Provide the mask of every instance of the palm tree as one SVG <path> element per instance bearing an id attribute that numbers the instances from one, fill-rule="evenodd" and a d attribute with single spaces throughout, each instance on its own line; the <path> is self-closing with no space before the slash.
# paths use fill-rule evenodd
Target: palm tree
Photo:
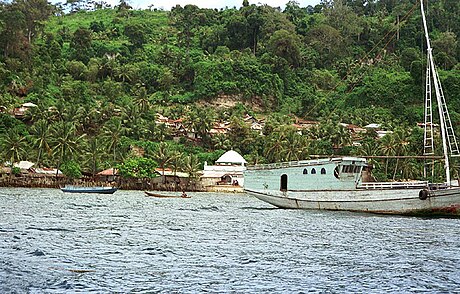
<path id="1" fill-rule="evenodd" d="M 392 134 L 395 145 L 395 154 L 398 155 L 405 155 L 407 151 L 408 153 L 409 147 L 409 142 L 405 141 L 408 135 L 406 131 L 404 129 L 398 128 L 398 130 L 397 128 L 393 134 Z M 395 179 L 398 168 L 399 160 L 397 157 L 393 176 L 393 180 Z"/>
<path id="2" fill-rule="evenodd" d="M 173 170 L 174 174 L 175 176 L 176 174 L 176 173 L 180 168 L 182 164 L 181 159 L 181 154 L 179 151 L 175 151 L 175 150 L 170 152 L 171 159 L 169 164 Z"/>
<path id="3" fill-rule="evenodd" d="M 174 157 L 173 158 L 174 155 L 170 148 L 171 148 L 169 144 L 166 142 L 160 142 L 156 151 L 154 155 L 153 154 L 154 159 L 159 165 L 162 170 L 162 175 L 164 179 L 164 181 L 166 180 L 164 177 L 164 171 L 168 164 L 172 161 Z"/>
<path id="4" fill-rule="evenodd" d="M 84 104 L 79 107 L 76 114 L 76 118 L 80 123 L 80 129 L 85 133 L 95 132 L 97 127 L 98 127 L 101 120 L 101 113 L 95 109 L 93 105 L 88 104 Z"/>
<path id="5" fill-rule="evenodd" d="M 386 135 L 381 139 L 379 148 L 383 155 L 387 156 L 391 156 L 395 155 L 397 146 L 396 147 L 395 142 L 393 136 L 389 135 Z M 388 175 L 388 170 L 389 160 L 387 157 L 385 165 L 385 175 Z"/>
<path id="6" fill-rule="evenodd" d="M 353 154 L 355 155 L 362 156 L 373 156 L 377 155 L 378 148 L 377 150 L 376 146 L 377 142 L 373 140 L 369 139 L 368 140 L 364 140 L 362 143 L 356 150 Z"/>
<path id="7" fill-rule="evenodd" d="M 234 149 L 238 149 L 248 151 L 248 147 L 251 146 L 249 141 L 253 138 L 250 138 L 251 131 L 250 127 L 239 117 L 234 115 L 230 118 L 229 131 L 227 134 L 228 138 L 231 143 L 231 147 Z"/>
<path id="8" fill-rule="evenodd" d="M 422 170 L 423 170 L 419 164 L 413 159 L 409 159 L 411 160 L 407 160 L 403 166 L 402 165 L 403 177 L 406 179 L 413 179 L 420 178 L 422 175 Z"/>
<path id="9" fill-rule="evenodd" d="M 169 165 L 173 170 L 174 175 L 176 178 L 176 174 L 182 165 L 182 161 L 181 154 L 179 151 L 171 151 L 170 155 L 171 157 L 170 163 Z M 175 181 L 175 185 L 176 185 L 175 189 L 177 190 L 177 181 Z"/>
<path id="10" fill-rule="evenodd" d="M 171 137 L 170 129 L 164 124 L 162 123 L 158 125 L 157 125 L 155 129 L 154 130 L 154 138 L 161 142 Z"/>
<path id="11" fill-rule="evenodd" d="M 136 92 L 135 104 L 141 112 L 142 113 L 144 113 L 150 109 L 150 102 L 148 99 L 148 95 L 147 91 L 145 87 L 140 87 Z"/>
<path id="12" fill-rule="evenodd" d="M 76 132 L 76 128 L 74 124 L 70 122 L 60 122 L 53 125 L 51 133 L 53 148 L 53 154 L 58 156 L 58 161 L 57 168 L 58 170 L 62 162 L 69 160 L 74 156 L 80 151 L 80 144 L 85 135 L 77 136 Z"/>
<path id="13" fill-rule="evenodd" d="M 124 107 L 122 114 L 122 122 L 125 127 L 125 135 L 138 140 L 145 137 L 145 135 L 149 131 L 145 128 L 146 122 L 143 118 L 139 114 L 141 109 L 136 105 L 129 104 Z"/>
<path id="14" fill-rule="evenodd" d="M 265 140 L 262 135 L 261 135 L 256 131 L 250 131 L 246 137 L 242 139 L 238 149 L 241 150 L 242 153 L 247 154 L 262 154 L 263 152 L 264 142 Z"/>
<path id="15" fill-rule="evenodd" d="M 94 138 L 91 138 L 86 142 L 84 150 L 86 155 L 85 160 L 86 158 L 85 163 L 88 165 L 93 176 L 94 177 L 98 170 L 99 164 L 101 160 L 105 153 L 102 147 L 100 142 L 97 137 L 92 137 Z"/>
<path id="16" fill-rule="evenodd" d="M 212 137 L 213 147 L 214 145 L 214 150 L 220 149 L 223 150 L 229 150 L 231 146 L 231 143 L 227 136 L 224 134 L 219 134 L 217 135 Z"/>
<path id="17" fill-rule="evenodd" d="M 125 130 L 120 119 L 118 118 L 114 118 L 110 120 L 102 127 L 103 138 L 106 143 L 108 151 L 114 152 L 113 153 L 113 165 L 115 165 L 117 161 L 116 158 L 116 152 L 122 138 L 124 134 Z"/>
<path id="18" fill-rule="evenodd" d="M 282 127 L 282 131 L 280 132 L 284 134 L 284 139 L 282 140 L 283 148 L 281 156 L 283 161 L 287 161 L 303 159 L 306 154 L 307 146 L 305 138 L 298 134 L 296 128 L 290 126 Z"/>
<path id="19" fill-rule="evenodd" d="M 334 138 L 332 141 L 335 146 L 339 148 L 343 148 L 345 146 L 350 146 L 352 143 L 352 139 L 350 133 L 346 128 L 339 124 L 337 124 L 335 130 L 334 134 Z"/>
<path id="20" fill-rule="evenodd" d="M 39 167 L 41 162 L 43 152 L 48 152 L 46 153 L 51 154 L 50 140 L 49 137 L 51 129 L 47 121 L 42 119 L 37 122 L 31 127 L 31 133 L 33 140 L 32 145 L 38 149 L 38 154 L 36 164 Z"/>
<path id="21" fill-rule="evenodd" d="M 282 160 L 282 154 L 286 151 L 284 150 L 286 145 L 288 145 L 283 142 L 285 139 L 284 134 L 281 132 L 273 131 L 267 138 L 264 149 L 264 157 L 265 155 L 269 162 L 274 162 Z"/>
<path id="22" fill-rule="evenodd" d="M 215 113 L 213 109 L 208 107 L 193 107 L 189 112 L 184 122 L 190 131 L 194 131 L 198 136 L 202 138 L 204 144 L 209 141 L 209 132 L 212 127 L 213 123 L 214 123 Z"/>
<path id="23" fill-rule="evenodd" d="M 194 183 L 198 180 L 199 176 L 200 164 L 199 160 L 197 156 L 193 154 L 186 155 L 183 159 L 182 171 L 183 171 L 189 174 L 188 175 L 187 188 L 188 188 L 191 182 Z"/>
<path id="24" fill-rule="evenodd" d="M 256 164 L 265 163 L 265 157 L 264 157 L 260 155 L 256 152 L 253 152 L 246 156 L 248 163 L 252 164 Z"/>
<path id="25" fill-rule="evenodd" d="M 60 100 L 58 100 L 58 101 L 54 106 L 49 108 L 49 116 L 50 120 L 56 122 L 60 121 L 64 121 L 67 116 L 67 112 L 66 105 Z"/>
<path id="26" fill-rule="evenodd" d="M 16 129 L 10 129 L 1 137 L 0 142 L 2 149 L 4 158 L 8 160 L 12 168 L 15 161 L 20 161 L 22 157 L 26 154 L 26 147 L 27 145 L 25 137 L 20 135 Z"/>
<path id="27" fill-rule="evenodd" d="M 40 103 L 37 107 L 33 107 L 28 109 L 25 114 L 27 116 L 25 117 L 29 119 L 33 122 L 37 122 L 41 120 L 50 121 L 50 112 L 41 104 Z"/>
<path id="28" fill-rule="evenodd" d="M 123 65 L 115 68 L 116 74 L 116 75 L 123 83 L 132 81 L 132 77 L 129 65 Z"/>

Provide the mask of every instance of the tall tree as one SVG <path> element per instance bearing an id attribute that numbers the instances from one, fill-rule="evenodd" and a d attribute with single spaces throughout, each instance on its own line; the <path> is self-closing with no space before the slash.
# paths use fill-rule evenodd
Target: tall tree
<path id="1" fill-rule="evenodd" d="M 210 142 L 209 132 L 214 122 L 216 114 L 212 108 L 194 106 L 190 109 L 184 122 L 187 127 L 188 127 L 190 131 L 194 131 L 198 136 L 202 138 L 202 141 L 206 144 Z"/>
<path id="2" fill-rule="evenodd" d="M 107 146 L 107 149 L 112 152 L 113 156 L 113 167 L 118 162 L 116 153 L 125 132 L 125 128 L 123 126 L 120 118 L 115 117 L 108 121 L 106 123 L 102 128 L 103 138 Z"/>
<path id="3" fill-rule="evenodd" d="M 74 123 L 70 122 L 58 122 L 52 126 L 51 138 L 52 142 L 53 150 L 54 155 L 57 156 L 57 169 L 59 169 L 60 165 L 64 162 L 71 160 L 80 152 L 80 145 L 85 135 L 76 135 L 76 128 Z"/>
<path id="4" fill-rule="evenodd" d="M 166 142 L 160 142 L 154 154 L 153 155 L 153 159 L 158 163 L 160 168 L 162 169 L 162 175 L 164 179 L 164 182 L 166 182 L 166 178 L 164 177 L 165 173 L 165 169 L 171 162 L 174 158 L 175 155 L 170 145 Z"/>
<path id="5" fill-rule="evenodd" d="M 289 32 L 286 30 L 277 30 L 271 37 L 268 42 L 268 48 L 272 53 L 272 54 L 285 59 L 290 66 L 295 67 L 299 67 L 300 57 L 300 38 L 295 33 Z"/>
<path id="6" fill-rule="evenodd" d="M 124 34 L 126 35 L 133 46 L 134 50 L 136 48 L 141 48 L 146 41 L 147 36 L 147 32 L 145 27 L 144 24 L 140 23 L 130 23 L 125 26 L 124 30 Z"/>
<path id="7" fill-rule="evenodd" d="M 0 141 L 2 152 L 3 158 L 9 162 L 12 167 L 14 163 L 19 161 L 23 158 L 26 153 L 26 149 L 27 143 L 26 138 L 18 133 L 17 129 L 10 129 L 5 133 L 1 136 Z"/>
<path id="8" fill-rule="evenodd" d="M 23 46 L 27 41 L 23 33 L 25 26 L 25 18 L 24 14 L 20 11 L 14 8 L 10 5 L 4 3 L 0 3 L 0 44 L 2 51 L 4 57 L 20 57 L 25 58 L 27 52 L 27 48 Z"/>
<path id="9" fill-rule="evenodd" d="M 45 151 L 49 156 L 52 150 L 50 146 L 51 142 L 50 141 L 50 137 L 51 129 L 48 122 L 42 119 L 36 122 L 31 128 L 31 135 L 33 139 L 33 146 L 38 149 L 38 154 L 36 164 L 39 167 L 41 164 L 42 156 Z"/>
<path id="10" fill-rule="evenodd" d="M 94 137 L 89 139 L 89 140 L 84 143 L 86 143 L 84 149 L 85 154 L 84 159 L 85 157 L 85 163 L 88 168 L 93 176 L 94 177 L 99 170 L 99 165 L 105 155 L 106 154 L 101 141 L 96 137 Z"/>
<path id="11" fill-rule="evenodd" d="M 200 162 L 197 156 L 193 154 L 189 154 L 183 158 L 183 162 L 182 171 L 188 173 L 188 179 L 187 186 L 191 185 L 189 184 L 195 184 L 199 177 Z"/>
<path id="12" fill-rule="evenodd" d="M 198 7 L 199 6 L 187 4 L 183 8 L 179 5 L 177 5 L 171 9 L 170 15 L 172 22 L 173 26 L 179 30 L 178 35 L 180 42 L 180 44 L 184 44 L 186 51 L 186 62 L 188 62 L 190 55 L 190 50 L 192 42 L 192 38 L 194 37 L 197 28 L 201 21 L 203 20 L 204 14 L 203 15 Z"/>
<path id="13" fill-rule="evenodd" d="M 26 36 L 30 45 L 32 38 L 36 37 L 38 32 L 44 27 L 44 23 L 52 14 L 56 9 L 55 7 L 46 0 L 16 0 L 12 3 L 22 12 L 25 18 L 26 28 Z"/>
<path id="14" fill-rule="evenodd" d="M 91 31 L 85 28 L 78 28 L 73 35 L 70 46 L 72 50 L 72 55 L 74 58 L 83 62 L 86 64 L 92 56 L 92 49 L 91 51 L 92 44 L 92 40 Z"/>

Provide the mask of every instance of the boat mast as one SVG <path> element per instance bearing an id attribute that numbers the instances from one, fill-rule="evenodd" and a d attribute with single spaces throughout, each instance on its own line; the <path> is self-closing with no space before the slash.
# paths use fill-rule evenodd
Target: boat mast
<path id="1" fill-rule="evenodd" d="M 446 121 L 445 112 L 447 112 L 447 108 L 444 104 L 441 95 L 442 91 L 439 79 L 434 62 L 433 58 L 431 45 L 427 27 L 426 19 L 424 9 L 423 0 L 420 0 L 422 17 L 425 33 L 427 45 L 428 67 L 428 71 L 431 71 L 431 76 L 433 77 L 433 81 L 438 107 L 440 122 L 440 126 L 443 145 L 444 160 L 445 164 L 444 165 L 446 176 L 446 181 L 449 186 L 450 184 L 450 171 L 448 153 L 447 139 L 446 130 Z"/>

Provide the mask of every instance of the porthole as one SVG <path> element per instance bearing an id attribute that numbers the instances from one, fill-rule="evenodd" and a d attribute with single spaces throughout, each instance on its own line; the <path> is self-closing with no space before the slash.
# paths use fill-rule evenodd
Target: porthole
<path id="1" fill-rule="evenodd" d="M 314 167 L 311 171 L 311 174 L 316 174 L 316 171 Z"/>
<path id="2" fill-rule="evenodd" d="M 303 172 L 303 174 L 308 174 L 308 173 L 307 169 L 304 169 Z"/>
<path id="3" fill-rule="evenodd" d="M 326 169 L 324 168 L 321 169 L 321 174 L 326 174 Z"/>

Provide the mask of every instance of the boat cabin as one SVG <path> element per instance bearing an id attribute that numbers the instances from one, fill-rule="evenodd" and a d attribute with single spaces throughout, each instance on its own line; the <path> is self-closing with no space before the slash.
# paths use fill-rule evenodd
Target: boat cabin
<path id="1" fill-rule="evenodd" d="M 313 160 L 299 161 L 249 166 L 245 172 L 245 188 L 252 189 L 262 189 L 287 191 L 288 190 L 298 191 L 311 190 L 332 190 L 355 189 L 361 183 L 362 179 L 363 171 L 369 169 L 366 159 L 353 157 L 343 157 L 341 158 L 336 158 Z"/>

